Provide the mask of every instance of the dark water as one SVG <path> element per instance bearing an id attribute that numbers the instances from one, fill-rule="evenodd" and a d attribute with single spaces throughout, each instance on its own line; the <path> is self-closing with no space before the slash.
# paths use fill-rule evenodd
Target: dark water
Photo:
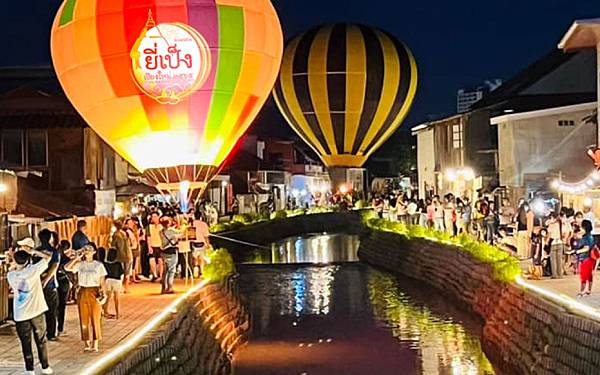
<path id="1" fill-rule="evenodd" d="M 253 331 L 250 343 L 238 352 L 234 360 L 234 373 L 263 375 L 274 374 L 327 374 L 491 374 L 494 370 L 482 351 L 478 337 L 480 326 L 450 304 L 441 296 L 426 286 L 407 280 L 396 278 L 357 262 L 358 237 L 349 235 L 310 235 L 305 238 L 292 238 L 276 244 L 271 248 L 256 251 L 238 266 L 241 275 L 240 288 L 252 315 Z"/>

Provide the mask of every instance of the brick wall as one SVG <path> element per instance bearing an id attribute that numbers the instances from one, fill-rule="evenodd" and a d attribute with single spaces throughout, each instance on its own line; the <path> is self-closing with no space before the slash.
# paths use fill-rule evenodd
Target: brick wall
<path id="1" fill-rule="evenodd" d="M 193 375 L 223 375 L 232 373 L 230 360 L 237 348 L 246 341 L 249 329 L 248 315 L 237 295 L 237 287 L 233 280 L 220 284 L 208 284 L 190 297 L 170 319 L 146 336 L 143 343 L 124 356 L 110 368 L 101 373 L 111 375 L 186 374 Z"/>
<path id="2" fill-rule="evenodd" d="M 483 323 L 482 345 L 487 356 L 501 373 L 514 374 L 600 374 L 600 323 L 568 311 L 563 307 L 510 283 L 501 283 L 492 279 L 490 267 L 477 261 L 449 245 L 423 240 L 408 240 L 396 234 L 373 231 L 362 237 L 358 256 L 362 261 L 391 272 L 421 281 L 443 292 L 480 318 Z"/>

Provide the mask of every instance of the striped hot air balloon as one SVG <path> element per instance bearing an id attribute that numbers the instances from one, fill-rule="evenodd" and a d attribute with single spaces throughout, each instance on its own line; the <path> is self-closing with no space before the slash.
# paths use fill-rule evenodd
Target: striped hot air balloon
<path id="1" fill-rule="evenodd" d="M 413 55 L 406 46 L 384 31 L 360 25 L 344 24 L 335 24 L 315 28 L 291 40 L 286 47 L 279 77 L 274 88 L 274 97 L 281 112 L 298 135 L 318 153 L 328 167 L 360 167 L 375 150 L 398 128 L 409 111 L 417 89 L 417 68 Z"/>
<path id="2" fill-rule="evenodd" d="M 270 93 L 277 76 L 283 51 L 282 32 L 276 12 L 268 0 L 66 0 L 58 11 L 52 28 L 51 49 L 55 70 L 67 96 L 88 124 L 117 152 L 139 170 L 144 171 L 161 188 L 169 189 L 186 180 L 186 186 L 204 185 L 223 162 L 247 129 Z"/>

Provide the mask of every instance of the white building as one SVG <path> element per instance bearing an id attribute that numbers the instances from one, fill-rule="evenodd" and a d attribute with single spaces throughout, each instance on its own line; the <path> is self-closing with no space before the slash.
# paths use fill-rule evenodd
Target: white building
<path id="1" fill-rule="evenodd" d="M 596 108 L 596 102 L 585 103 L 526 112 L 508 114 L 491 118 L 490 125 L 497 125 L 498 137 L 498 164 L 500 185 L 508 187 L 513 192 L 513 196 L 523 196 L 528 193 L 547 189 L 550 181 L 558 177 L 568 180 L 579 180 L 589 174 L 593 166 L 586 153 L 586 149 L 595 144 L 596 126 L 583 120 L 591 115 Z"/>

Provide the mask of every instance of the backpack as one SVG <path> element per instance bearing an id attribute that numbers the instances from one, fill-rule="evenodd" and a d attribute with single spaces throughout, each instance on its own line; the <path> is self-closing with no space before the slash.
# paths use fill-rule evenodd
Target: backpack
<path id="1" fill-rule="evenodd" d="M 591 248 L 590 253 L 590 258 L 595 261 L 599 260 L 600 258 L 600 248 L 596 245 L 595 245 Z"/>

